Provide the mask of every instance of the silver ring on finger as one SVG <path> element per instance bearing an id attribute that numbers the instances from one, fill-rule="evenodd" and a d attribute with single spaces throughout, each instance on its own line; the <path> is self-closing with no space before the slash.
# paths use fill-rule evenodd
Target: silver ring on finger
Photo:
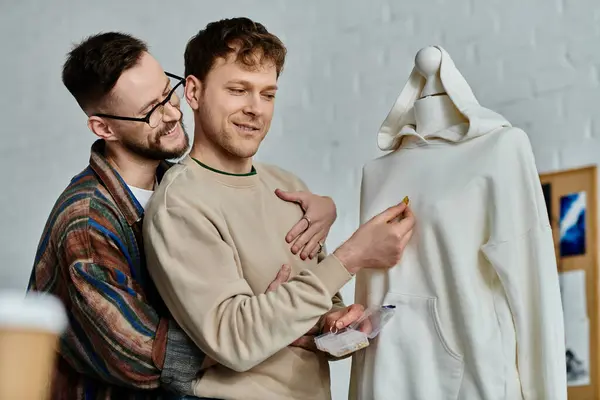
<path id="1" fill-rule="evenodd" d="M 305 219 L 307 221 L 308 225 L 306 229 L 309 229 L 312 223 L 312 222 L 308 216 L 304 215 L 302 219 Z"/>

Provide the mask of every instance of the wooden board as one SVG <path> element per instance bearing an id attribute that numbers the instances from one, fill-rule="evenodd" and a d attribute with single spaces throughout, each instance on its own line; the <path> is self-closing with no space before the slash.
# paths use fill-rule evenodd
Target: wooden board
<path id="1" fill-rule="evenodd" d="M 599 341 L 598 294 L 597 236 L 597 180 L 596 166 L 587 167 L 540 175 L 541 184 L 547 189 L 549 184 L 549 197 L 547 201 L 553 232 L 559 272 L 578 270 L 585 270 L 585 279 L 587 307 L 587 313 L 589 320 L 589 342 L 590 384 L 585 386 L 568 386 L 568 400 L 595 400 L 600 399 Z M 561 199 L 568 194 L 585 192 L 586 205 L 585 222 L 585 250 L 582 255 L 577 251 L 563 249 L 563 254 L 561 254 L 560 237 L 560 217 Z"/>

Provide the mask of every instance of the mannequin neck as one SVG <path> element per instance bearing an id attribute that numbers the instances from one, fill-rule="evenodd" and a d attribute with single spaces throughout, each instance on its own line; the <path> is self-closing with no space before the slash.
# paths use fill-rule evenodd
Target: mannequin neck
<path id="1" fill-rule="evenodd" d="M 468 122 L 466 118 L 460 113 L 447 94 L 439 95 L 427 97 L 417 100 L 414 105 L 414 110 L 416 121 L 416 130 L 418 134 L 424 137 L 458 124 Z"/>

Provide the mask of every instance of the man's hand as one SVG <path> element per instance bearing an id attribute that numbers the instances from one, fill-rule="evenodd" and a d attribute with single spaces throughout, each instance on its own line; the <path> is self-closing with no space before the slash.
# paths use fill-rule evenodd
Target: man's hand
<path id="1" fill-rule="evenodd" d="M 358 230 L 343 244 L 337 249 L 334 253 L 350 273 L 354 274 L 362 268 L 389 268 L 395 266 L 400 260 L 407 244 L 412 236 L 415 219 L 410 209 L 405 203 L 401 203 L 389 208 L 360 226 Z"/>
<path id="2" fill-rule="evenodd" d="M 302 336 L 290 344 L 290 346 L 303 348 L 303 349 L 315 352 L 319 351 L 314 340 L 316 336 L 320 334 L 319 328 L 316 324 L 307 332 Z"/>
<path id="3" fill-rule="evenodd" d="M 290 344 L 291 346 L 300 347 L 312 351 L 317 351 L 316 345 L 314 341 L 314 337 L 320 333 L 317 325 L 315 325 L 307 332 L 302 336 Z M 291 271 L 291 266 L 284 264 L 278 272 L 275 278 L 269 285 L 265 292 L 266 293 L 276 290 L 280 285 L 288 281 L 290 277 Z"/>
<path id="4" fill-rule="evenodd" d="M 324 315 L 323 333 L 332 332 L 334 333 L 345 328 L 363 317 L 365 310 L 363 305 L 359 304 L 353 304 L 345 308 L 334 310 L 329 312 Z M 371 330 L 370 320 L 366 319 L 360 326 L 358 330 L 362 331 L 368 334 Z"/>
<path id="5" fill-rule="evenodd" d="M 291 249 L 292 253 L 297 254 L 301 251 L 300 257 L 304 260 L 314 258 L 321 249 L 328 234 L 330 229 L 337 217 L 337 213 L 335 204 L 331 198 L 324 196 L 319 196 L 306 191 L 294 192 L 287 192 L 277 189 L 275 192 L 278 197 L 285 201 L 298 203 L 305 213 L 305 216 L 293 226 L 286 236 L 287 243 L 294 243 Z"/>
<path id="6" fill-rule="evenodd" d="M 291 268 L 289 265 L 285 264 L 280 268 L 274 280 L 270 283 L 265 292 L 266 293 L 273 291 L 274 291 L 283 283 L 287 282 L 289 279 L 291 272 Z"/>

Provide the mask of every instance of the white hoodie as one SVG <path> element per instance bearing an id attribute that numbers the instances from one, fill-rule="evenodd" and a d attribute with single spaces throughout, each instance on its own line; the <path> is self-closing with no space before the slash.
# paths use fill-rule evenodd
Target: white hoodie
<path id="1" fill-rule="evenodd" d="M 563 317 L 553 239 L 538 174 L 527 135 L 498 114 L 480 106 L 468 85 L 444 49 L 440 72 L 443 86 L 452 101 L 469 122 L 422 138 L 415 130 L 413 106 L 424 85 L 424 79 L 415 69 L 378 133 L 379 148 L 392 152 L 365 165 L 361 192 L 361 224 L 408 195 L 417 221 L 415 231 L 399 265 L 387 271 L 360 271 L 356 281 L 356 302 L 371 305 L 391 304 L 397 306 L 395 315 L 372 344 L 353 358 L 350 398 L 364 400 L 428 400 L 461 399 L 550 400 L 567 398 Z"/>

